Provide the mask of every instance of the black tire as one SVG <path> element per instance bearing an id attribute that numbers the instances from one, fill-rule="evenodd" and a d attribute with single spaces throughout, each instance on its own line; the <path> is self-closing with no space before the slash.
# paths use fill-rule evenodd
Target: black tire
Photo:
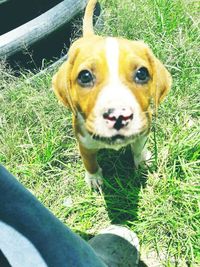
<path id="1" fill-rule="evenodd" d="M 13 30 L 0 36 L 0 60 L 6 60 L 24 49 L 27 49 L 42 40 L 47 38 L 69 23 L 69 21 L 81 11 L 86 7 L 87 1 L 85 0 L 65 0 L 60 3 L 46 12 L 32 20 Z"/>

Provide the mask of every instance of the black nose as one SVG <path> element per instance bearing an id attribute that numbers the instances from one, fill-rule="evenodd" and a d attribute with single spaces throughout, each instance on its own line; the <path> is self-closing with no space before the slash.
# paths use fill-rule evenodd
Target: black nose
<path id="1" fill-rule="evenodd" d="M 119 130 L 124 127 L 128 125 L 128 123 L 126 119 L 125 121 L 122 115 L 120 115 L 116 120 L 116 121 L 113 127 L 114 128 L 117 130 Z"/>
<path id="2" fill-rule="evenodd" d="M 106 120 L 111 121 L 109 122 L 113 121 L 113 128 L 117 130 L 119 130 L 124 127 L 128 125 L 129 123 L 133 118 L 133 114 L 131 110 L 132 109 L 123 108 L 117 109 L 111 108 L 106 111 L 108 112 L 103 113 L 103 118 Z"/>

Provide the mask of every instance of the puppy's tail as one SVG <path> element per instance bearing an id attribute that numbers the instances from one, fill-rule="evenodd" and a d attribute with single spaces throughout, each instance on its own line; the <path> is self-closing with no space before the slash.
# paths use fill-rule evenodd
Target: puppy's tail
<path id="1" fill-rule="evenodd" d="M 97 2 L 97 0 L 89 0 L 89 1 L 86 8 L 84 17 L 83 22 L 83 34 L 84 38 L 86 36 L 94 35 L 93 22 L 93 15 L 95 6 Z"/>

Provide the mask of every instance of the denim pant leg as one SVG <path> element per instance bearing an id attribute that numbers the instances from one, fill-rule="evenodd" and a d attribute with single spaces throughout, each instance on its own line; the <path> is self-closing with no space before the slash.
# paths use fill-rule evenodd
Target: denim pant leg
<path id="1" fill-rule="evenodd" d="M 0 165 L 0 253 L 0 265 L 1 263 L 1 255 L 3 255 L 10 264 L 7 266 L 22 267 L 75 267 L 107 267 L 97 256 L 94 251 L 84 240 L 74 233 L 60 221 L 46 208 L 26 189 L 17 181 L 15 177 L 8 172 L 4 167 Z"/>

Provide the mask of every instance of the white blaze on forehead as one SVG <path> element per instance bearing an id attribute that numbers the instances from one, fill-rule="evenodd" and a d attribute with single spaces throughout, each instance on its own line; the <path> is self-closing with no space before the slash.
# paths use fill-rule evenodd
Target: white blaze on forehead
<path id="1" fill-rule="evenodd" d="M 109 71 L 109 75 L 110 81 L 114 81 L 119 80 L 119 44 L 117 40 L 117 39 L 110 37 L 106 39 L 106 57 Z"/>
<path id="2" fill-rule="evenodd" d="M 108 80 L 101 90 L 97 98 L 92 115 L 95 119 L 93 123 L 93 132 L 97 135 L 105 137 L 111 137 L 119 134 L 127 137 L 138 134 L 141 130 L 145 122 L 145 119 L 140 106 L 138 102 L 131 89 L 125 84 L 121 81 L 119 72 L 119 68 L 120 60 L 119 62 L 120 49 L 119 42 L 116 38 L 108 37 L 105 42 L 106 63 L 108 67 Z M 123 129 L 118 130 L 111 126 L 110 128 L 109 121 L 104 118 L 103 114 L 109 110 L 109 109 L 113 109 L 115 113 L 120 115 L 123 110 L 128 110 L 129 112 L 126 116 L 133 114 L 133 118 L 126 127 L 121 128 Z"/>

